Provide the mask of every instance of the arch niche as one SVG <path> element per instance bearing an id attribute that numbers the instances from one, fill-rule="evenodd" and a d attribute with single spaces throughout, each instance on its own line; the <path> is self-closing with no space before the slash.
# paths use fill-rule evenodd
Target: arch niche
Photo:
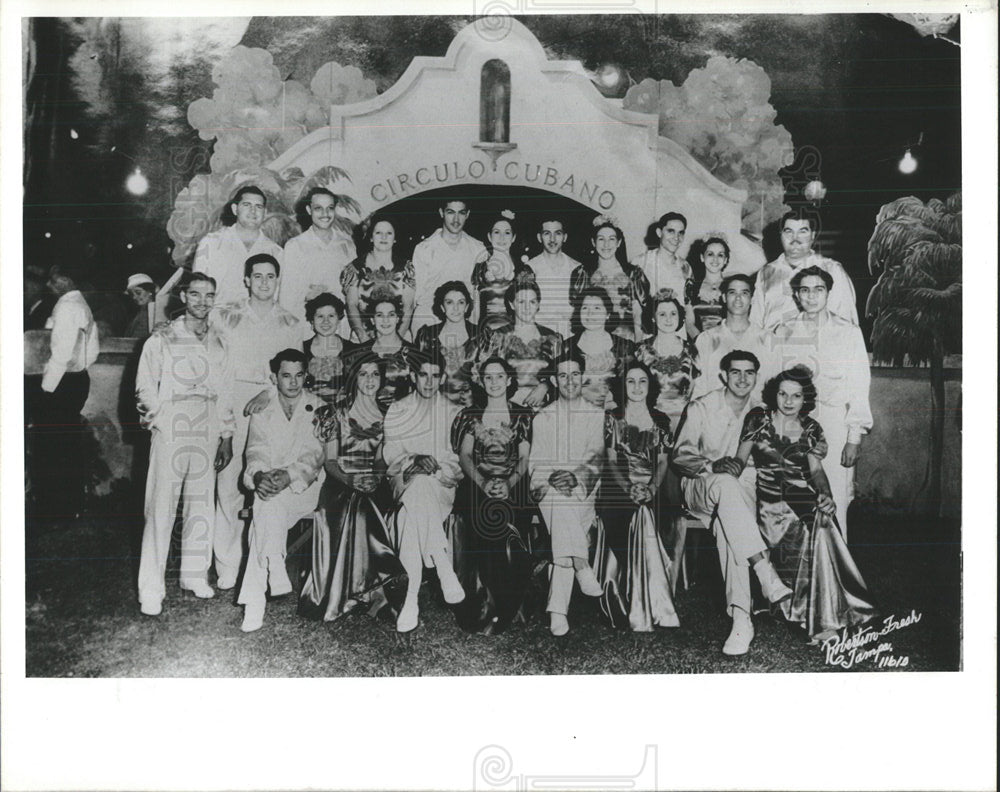
<path id="1" fill-rule="evenodd" d="M 353 182 L 346 191 L 361 205 L 361 217 L 421 193 L 463 185 L 482 193 L 488 185 L 548 191 L 615 218 L 624 232 L 630 256 L 640 252 L 647 225 L 666 211 L 681 211 L 689 220 L 687 244 L 708 232 L 725 232 L 732 246 L 731 270 L 755 272 L 765 260 L 760 247 L 741 235 L 741 209 L 747 194 L 718 181 L 675 142 L 658 135 L 658 116 L 622 110 L 619 102 L 602 97 L 577 61 L 549 61 L 537 39 L 521 23 L 509 18 L 505 30 L 480 31 L 475 22 L 459 32 L 443 57 L 416 57 L 390 90 L 365 102 L 330 107 L 330 124 L 301 139 L 269 166 L 277 171 L 294 166 L 309 174 L 329 164 L 348 171 Z M 429 214 L 426 235 L 436 226 Z"/>

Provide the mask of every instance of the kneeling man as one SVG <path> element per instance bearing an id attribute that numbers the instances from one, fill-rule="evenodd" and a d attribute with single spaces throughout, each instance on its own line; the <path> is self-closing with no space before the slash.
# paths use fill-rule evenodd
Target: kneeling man
<path id="1" fill-rule="evenodd" d="M 408 632 L 417 627 L 419 618 L 418 597 L 424 565 L 436 568 L 445 601 L 454 605 L 464 600 L 465 594 L 451 563 L 443 524 L 452 511 L 456 488 L 462 477 L 459 460 L 450 443 L 450 430 L 459 408 L 439 392 L 445 368 L 439 357 L 414 356 L 411 366 L 411 378 L 416 390 L 390 406 L 385 416 L 383 456 L 398 508 L 391 526 L 399 558 L 408 576 L 407 595 L 396 624 L 398 632 Z"/>
<path id="2" fill-rule="evenodd" d="M 755 389 L 760 363 L 753 353 L 735 349 L 723 356 L 720 365 L 723 389 L 715 390 L 689 403 L 675 442 L 673 465 L 682 476 L 682 489 L 688 509 L 714 532 L 726 589 L 726 602 L 734 624 L 722 650 L 726 655 L 741 655 L 747 652 L 754 635 L 751 617 L 751 599 L 749 570 L 752 566 L 769 601 L 776 603 L 792 596 L 791 590 L 781 582 L 767 556 L 767 549 L 757 526 L 753 468 L 745 469 L 735 457 L 745 417 L 754 404 L 751 394 Z"/>
<path id="3" fill-rule="evenodd" d="M 287 534 L 292 525 L 315 511 L 324 477 L 324 444 L 315 434 L 313 422 L 315 410 L 324 403 L 303 389 L 307 363 L 303 352 L 285 348 L 270 361 L 271 377 L 279 396 L 251 418 L 246 449 L 246 467 L 243 474 L 244 485 L 255 493 L 247 563 L 238 602 L 246 606 L 242 629 L 246 633 L 259 629 L 263 624 L 267 588 L 274 597 L 290 593 L 292 588 L 285 566 Z"/>
<path id="4" fill-rule="evenodd" d="M 601 596 L 602 589 L 589 563 L 589 531 L 596 517 L 595 502 L 604 452 L 604 413 L 581 396 L 585 362 L 580 352 L 570 351 L 557 358 L 554 364 L 558 398 L 535 416 L 533 424 L 533 443 L 529 462 L 531 490 L 551 536 L 553 564 L 547 610 L 550 615 L 550 631 L 557 636 L 565 635 L 569 629 L 567 614 L 573 587 L 574 573 L 583 593 L 589 596 Z"/>

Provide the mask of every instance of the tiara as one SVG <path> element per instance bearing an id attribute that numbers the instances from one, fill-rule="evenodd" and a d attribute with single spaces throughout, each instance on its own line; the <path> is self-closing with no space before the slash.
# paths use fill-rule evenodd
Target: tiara
<path id="1" fill-rule="evenodd" d="M 709 232 L 702 235 L 701 240 L 703 244 L 707 243 L 709 239 L 720 239 L 728 245 L 728 238 L 725 232 L 719 231 L 712 231 L 714 232 Z"/>
<path id="2" fill-rule="evenodd" d="M 515 219 L 515 213 L 509 209 L 505 209 L 500 212 L 500 216 L 506 219 L 511 221 Z"/>
<path id="3" fill-rule="evenodd" d="M 593 223 L 594 227 L 598 227 L 602 225 L 608 224 L 618 228 L 617 219 L 611 216 L 602 214 L 597 216 L 593 219 Z"/>

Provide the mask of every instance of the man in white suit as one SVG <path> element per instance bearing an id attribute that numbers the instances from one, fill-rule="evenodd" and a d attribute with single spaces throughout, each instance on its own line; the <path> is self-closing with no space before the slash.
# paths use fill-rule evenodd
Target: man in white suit
<path id="1" fill-rule="evenodd" d="M 243 475 L 244 485 L 255 493 L 247 562 L 238 602 L 246 606 L 242 629 L 245 633 L 257 630 L 263 625 L 267 588 L 274 597 L 289 594 L 292 588 L 285 566 L 287 532 L 297 522 L 315 511 L 325 474 L 324 466 L 325 452 L 324 444 L 313 429 L 315 412 L 324 402 L 303 390 L 307 363 L 304 353 L 297 349 L 284 349 L 270 361 L 271 376 L 278 395 L 265 408 L 251 417 L 246 450 L 246 465 Z"/>

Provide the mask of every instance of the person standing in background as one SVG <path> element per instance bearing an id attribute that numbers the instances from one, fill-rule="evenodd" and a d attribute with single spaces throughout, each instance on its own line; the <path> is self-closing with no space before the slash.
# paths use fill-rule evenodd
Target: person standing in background
<path id="1" fill-rule="evenodd" d="M 38 440 L 38 494 L 56 514 L 75 515 L 82 510 L 88 469 L 81 463 L 84 458 L 84 423 L 81 413 L 90 392 L 89 367 L 96 362 L 100 350 L 99 333 L 90 308 L 77 286 L 79 275 L 72 265 L 56 265 L 50 269 L 47 287 L 57 299 L 45 328 L 51 330 L 51 356 L 45 364 L 40 386 L 42 392 L 32 395 L 35 429 Z M 62 460 L 72 460 L 74 464 L 62 465 Z"/>

